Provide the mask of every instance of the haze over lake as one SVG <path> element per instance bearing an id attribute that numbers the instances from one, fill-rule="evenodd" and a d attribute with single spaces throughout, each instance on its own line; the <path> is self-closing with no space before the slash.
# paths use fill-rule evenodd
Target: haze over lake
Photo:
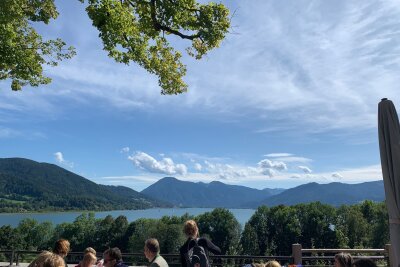
<path id="1" fill-rule="evenodd" d="M 130 223 L 140 218 L 150 218 L 157 219 L 163 216 L 181 216 L 187 213 L 191 215 L 197 215 L 212 211 L 212 208 L 182 208 L 162 209 L 154 208 L 156 209 L 136 210 L 120 210 L 99 212 L 95 212 L 95 218 L 103 218 L 109 215 L 113 216 L 115 218 L 121 215 L 125 215 Z M 51 222 L 55 225 L 65 222 L 72 222 L 84 212 L 49 212 L 47 213 L 6 213 L 0 214 L 0 226 L 7 225 L 11 225 L 12 227 L 16 227 L 20 221 L 26 218 L 34 219 L 39 222 L 43 222 L 47 221 Z M 252 209 L 229 209 L 242 226 L 248 221 L 255 211 Z"/>

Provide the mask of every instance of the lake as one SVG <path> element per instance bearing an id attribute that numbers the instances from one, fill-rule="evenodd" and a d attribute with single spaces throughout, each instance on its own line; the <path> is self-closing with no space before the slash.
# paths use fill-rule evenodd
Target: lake
<path id="1" fill-rule="evenodd" d="M 113 216 L 115 218 L 121 215 L 125 215 L 130 223 L 140 218 L 152 218 L 157 219 L 163 216 L 181 216 L 186 213 L 193 215 L 197 215 L 212 211 L 212 208 L 175 208 L 171 209 L 159 208 L 161 209 L 153 208 L 155 209 L 137 210 L 120 210 L 99 212 L 95 212 L 95 218 L 103 218 L 109 215 Z M 51 212 L 47 213 L 0 213 L 0 227 L 4 225 L 11 225 L 12 227 L 16 227 L 20 221 L 26 218 L 34 219 L 39 222 L 43 222 L 47 221 L 51 222 L 55 225 L 65 222 L 73 222 L 75 218 L 82 214 L 82 212 Z M 252 209 L 229 209 L 243 227 L 253 214 L 256 211 Z"/>

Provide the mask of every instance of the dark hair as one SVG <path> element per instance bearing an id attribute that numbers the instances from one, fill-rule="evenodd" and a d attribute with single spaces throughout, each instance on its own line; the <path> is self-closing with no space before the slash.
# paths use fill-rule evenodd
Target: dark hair
<path id="1" fill-rule="evenodd" d="M 112 259 L 115 259 L 117 261 L 121 261 L 122 259 L 122 255 L 120 249 L 117 247 L 113 247 L 115 248 L 110 248 L 103 252 L 105 253 L 102 254 L 107 255 Z"/>
<path id="2" fill-rule="evenodd" d="M 160 249 L 158 240 L 154 238 L 150 238 L 145 241 L 145 245 L 148 250 L 153 253 L 159 253 Z"/>
<path id="3" fill-rule="evenodd" d="M 335 255 L 335 260 L 339 263 L 341 267 L 352 267 L 353 265 L 353 261 L 352 256 L 348 253 L 344 253 L 342 252 Z"/>
<path id="4" fill-rule="evenodd" d="M 362 258 L 360 259 L 359 259 L 354 262 L 354 266 L 357 267 L 377 267 L 376 263 L 372 260 L 368 258 Z"/>

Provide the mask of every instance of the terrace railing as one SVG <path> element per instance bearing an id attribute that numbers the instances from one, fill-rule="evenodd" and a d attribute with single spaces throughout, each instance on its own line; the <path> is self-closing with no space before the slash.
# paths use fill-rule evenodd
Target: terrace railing
<path id="1" fill-rule="evenodd" d="M 323 266 L 334 266 L 334 254 L 341 252 L 348 252 L 356 259 L 367 257 L 377 262 L 378 266 L 391 267 L 390 263 L 391 253 L 391 249 L 390 245 L 386 245 L 384 249 L 303 249 L 301 244 L 292 244 L 292 255 L 282 256 L 264 256 L 242 255 L 210 255 L 212 266 L 219 267 L 225 266 L 240 267 L 246 264 L 256 262 L 265 262 L 269 260 L 278 260 L 282 265 L 293 267 L 293 265 L 310 267 Z M 0 261 L 7 262 L 8 266 L 20 266 L 20 263 L 27 263 L 33 260 L 41 251 L 11 250 L 4 250 L 0 252 Z M 126 263 L 131 266 L 147 266 L 148 262 L 142 253 L 122 253 L 123 258 Z M 171 267 L 175 267 L 180 266 L 180 254 L 161 254 L 166 260 Z M 70 252 L 66 258 L 67 264 L 78 264 L 84 254 L 80 252 Z M 101 253 L 97 253 L 99 258 L 102 256 Z"/>

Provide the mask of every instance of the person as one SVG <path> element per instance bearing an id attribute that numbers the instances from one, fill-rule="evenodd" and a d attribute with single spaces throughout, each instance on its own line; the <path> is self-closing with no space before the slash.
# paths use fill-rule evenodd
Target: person
<path id="1" fill-rule="evenodd" d="M 166 261 L 160 254 L 159 256 L 160 250 L 160 248 L 158 240 L 154 238 L 150 238 L 145 241 L 144 252 L 145 256 L 149 262 L 149 266 L 152 267 L 168 267 L 168 263 Z"/>
<path id="2" fill-rule="evenodd" d="M 63 258 L 56 254 L 52 252 L 48 251 L 43 251 L 27 266 L 30 267 L 64 267 L 65 262 Z"/>
<path id="3" fill-rule="evenodd" d="M 274 260 L 272 260 L 268 261 L 265 265 L 265 267 L 281 267 L 280 263 L 279 262 Z"/>
<path id="4" fill-rule="evenodd" d="M 189 267 L 190 263 L 187 255 L 189 250 L 195 246 L 197 240 L 197 244 L 205 249 L 206 253 L 210 252 L 216 255 L 221 255 L 221 249 L 206 238 L 199 238 L 199 231 L 196 222 L 193 220 L 187 220 L 184 225 L 184 232 L 187 238 L 186 242 L 179 248 L 180 254 L 180 259 L 182 267 Z"/>
<path id="5" fill-rule="evenodd" d="M 105 267 L 129 267 L 123 262 L 122 257 L 122 255 L 120 249 L 116 247 L 112 248 L 110 248 L 105 251 L 104 250 L 103 257 L 104 260 L 103 265 Z"/>
<path id="6" fill-rule="evenodd" d="M 65 267 L 68 267 L 67 262 L 66 264 L 65 258 L 68 254 L 70 250 L 70 243 L 68 240 L 64 239 L 60 239 L 56 241 L 54 245 L 53 252 L 54 253 L 58 255 L 64 259 Z"/>
<path id="7" fill-rule="evenodd" d="M 79 262 L 79 264 L 74 267 L 89 267 L 96 264 L 97 263 L 96 250 L 95 251 L 92 247 L 88 247 L 84 250 L 83 255 L 83 260 Z"/>
<path id="8" fill-rule="evenodd" d="M 79 263 L 80 267 L 91 267 L 97 263 L 97 259 L 94 253 L 89 252 L 84 255 L 83 260 Z"/>
<path id="9" fill-rule="evenodd" d="M 341 253 L 336 254 L 334 258 L 335 259 L 334 266 L 335 267 L 353 267 L 353 261 L 352 257 L 349 253 L 345 253 L 341 252 Z"/>
<path id="10" fill-rule="evenodd" d="M 377 267 L 377 264 L 372 260 L 368 258 L 363 258 L 359 259 L 355 261 L 354 262 L 353 266 L 356 267 Z"/>

